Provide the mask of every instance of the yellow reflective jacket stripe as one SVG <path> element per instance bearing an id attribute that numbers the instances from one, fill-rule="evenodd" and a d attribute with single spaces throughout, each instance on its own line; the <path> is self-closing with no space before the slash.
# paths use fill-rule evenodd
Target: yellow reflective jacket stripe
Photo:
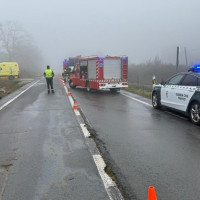
<path id="1" fill-rule="evenodd" d="M 45 72 L 45 77 L 47 78 L 51 78 L 52 76 L 52 70 L 50 69 L 46 69 Z"/>

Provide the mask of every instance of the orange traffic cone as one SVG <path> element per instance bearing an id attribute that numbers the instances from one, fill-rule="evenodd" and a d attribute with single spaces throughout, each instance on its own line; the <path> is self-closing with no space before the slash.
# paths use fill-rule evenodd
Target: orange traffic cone
<path id="1" fill-rule="evenodd" d="M 77 105 L 77 101 L 74 101 L 73 109 L 79 109 L 79 106 Z"/>
<path id="2" fill-rule="evenodd" d="M 155 189 L 153 186 L 149 186 L 148 191 L 148 200 L 157 200 Z"/>
<path id="3" fill-rule="evenodd" d="M 71 94 L 70 90 L 68 90 L 67 95 L 67 96 L 71 96 Z"/>

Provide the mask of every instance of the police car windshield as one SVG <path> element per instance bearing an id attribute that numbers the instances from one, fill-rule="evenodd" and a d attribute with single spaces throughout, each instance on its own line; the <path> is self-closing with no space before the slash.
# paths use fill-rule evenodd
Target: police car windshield
<path id="1" fill-rule="evenodd" d="M 168 85 L 178 85 L 182 79 L 185 74 L 180 74 L 176 75 L 170 79 L 165 83 Z"/>

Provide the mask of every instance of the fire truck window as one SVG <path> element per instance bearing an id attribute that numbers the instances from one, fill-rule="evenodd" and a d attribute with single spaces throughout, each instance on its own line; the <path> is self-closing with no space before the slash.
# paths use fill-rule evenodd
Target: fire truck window
<path id="1" fill-rule="evenodd" d="M 83 75 L 86 79 L 87 73 L 87 66 L 80 66 L 80 76 L 82 79 Z"/>

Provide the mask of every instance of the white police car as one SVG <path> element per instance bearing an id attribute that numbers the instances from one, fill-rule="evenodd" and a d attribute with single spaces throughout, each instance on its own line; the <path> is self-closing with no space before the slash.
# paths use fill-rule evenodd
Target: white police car
<path id="1" fill-rule="evenodd" d="M 190 67 L 189 71 L 177 74 L 172 77 L 164 83 L 158 84 L 154 84 L 153 86 L 152 97 L 152 104 L 155 109 L 159 109 L 163 106 L 170 108 L 182 113 L 187 116 L 190 117 L 191 121 L 195 124 L 200 124 L 200 65 L 197 65 Z"/>

